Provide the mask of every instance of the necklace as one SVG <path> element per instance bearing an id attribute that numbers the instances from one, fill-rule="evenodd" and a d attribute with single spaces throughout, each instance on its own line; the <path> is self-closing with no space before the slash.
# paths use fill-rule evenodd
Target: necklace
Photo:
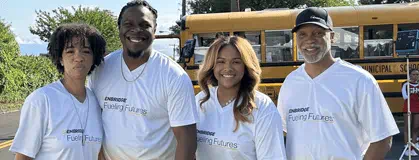
<path id="1" fill-rule="evenodd" d="M 234 97 L 230 99 L 222 106 L 224 107 L 228 105 L 234 101 L 235 99 L 235 97 Z"/>
<path id="2" fill-rule="evenodd" d="M 126 79 L 126 78 L 123 71 L 123 56 L 121 53 L 121 72 L 122 76 L 126 82 L 133 82 L 137 80 L 142 74 L 146 68 L 148 63 L 146 62 L 145 61 L 145 65 L 143 69 L 139 75 L 133 80 L 130 81 Z"/>
<path id="3" fill-rule="evenodd" d="M 81 118 L 75 104 L 73 96 L 69 93 L 73 103 L 73 108 L 75 111 L 79 121 L 82 131 L 81 130 L 82 134 L 82 146 L 86 145 L 85 144 L 85 136 L 84 138 L 85 131 L 87 124 L 87 122 L 89 114 L 89 109 L 90 107 L 89 102 L 89 98 L 87 94 L 87 91 L 86 93 L 86 97 L 88 106 L 87 110 L 87 114 L 85 119 L 85 123 L 84 123 L 85 125 L 83 126 Z"/>

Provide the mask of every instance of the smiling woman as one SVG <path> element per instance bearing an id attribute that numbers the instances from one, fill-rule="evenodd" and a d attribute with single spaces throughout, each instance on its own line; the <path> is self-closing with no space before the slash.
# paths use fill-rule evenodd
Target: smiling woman
<path id="1" fill-rule="evenodd" d="M 268 96 L 256 90 L 260 82 L 261 71 L 257 57 L 251 45 L 246 39 L 236 36 L 226 37 L 222 36 L 213 42 L 205 55 L 204 62 L 198 73 L 199 84 L 203 91 L 196 95 L 196 102 L 199 114 L 199 120 L 197 124 L 198 136 L 198 146 L 196 156 L 197 160 L 224 159 L 249 159 L 253 160 L 260 159 L 271 159 L 284 160 L 286 159 L 283 140 L 282 125 L 280 115 L 272 101 Z M 211 135 L 205 134 L 211 132 L 215 135 Z"/>

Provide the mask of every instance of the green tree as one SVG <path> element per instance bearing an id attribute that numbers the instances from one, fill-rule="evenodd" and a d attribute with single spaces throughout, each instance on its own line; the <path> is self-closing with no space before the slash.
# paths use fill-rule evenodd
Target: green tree
<path id="1" fill-rule="evenodd" d="M 15 39 L 15 36 L 10 29 L 10 25 L 5 22 L 3 21 L 5 20 L 0 19 L 0 51 L 2 52 L 0 55 L 0 65 L 5 65 L 5 63 L 9 63 L 13 59 L 19 55 L 19 48 L 18 44 Z"/>
<path id="2" fill-rule="evenodd" d="M 376 4 L 385 4 L 398 3 L 402 3 L 415 2 L 419 0 L 359 0 L 358 2 L 363 5 Z"/>
<path id="3" fill-rule="evenodd" d="M 18 57 L 19 53 L 19 47 L 14 35 L 10 29 L 10 25 L 5 23 L 1 18 L 0 21 L 0 102 L 5 101 L 3 100 L 6 95 L 14 90 L 14 79 L 10 76 L 13 71 L 15 63 L 15 59 Z"/>
<path id="4" fill-rule="evenodd" d="M 192 14 L 198 14 L 215 13 L 226 12 L 230 12 L 230 1 L 226 0 L 197 0 L 193 1 L 189 1 L 188 4 L 190 7 L 192 11 Z"/>
<path id="5" fill-rule="evenodd" d="M 169 26 L 169 30 L 170 30 L 172 35 L 179 35 L 180 33 L 180 26 L 176 24 L 177 25 L 174 25 L 170 27 Z"/>
<path id="6" fill-rule="evenodd" d="M 95 9 L 80 7 L 82 6 L 75 7 L 73 6 L 71 11 L 62 7 L 55 9 L 50 12 L 40 10 L 36 11 L 37 16 L 35 25 L 30 27 L 30 31 L 31 33 L 39 36 L 42 41 L 48 42 L 49 38 L 54 30 L 61 24 L 66 23 L 76 23 L 76 22 L 89 24 L 97 28 L 102 34 L 107 42 L 107 51 L 111 52 L 122 47 L 119 38 L 119 33 L 117 25 L 117 18 L 113 15 L 111 11 L 107 10 L 103 10 L 96 7 Z"/>
<path id="7" fill-rule="evenodd" d="M 351 6 L 355 5 L 355 0 L 315 0 L 311 1 L 307 1 L 307 6 L 313 6 L 322 7 L 326 7 L 343 6 Z"/>
<path id="8" fill-rule="evenodd" d="M 42 56 L 36 56 L 30 55 L 28 56 L 19 56 L 16 61 L 17 64 L 15 68 L 17 68 L 19 72 L 25 73 L 23 74 L 17 74 L 20 76 L 15 78 L 21 83 L 18 89 L 19 96 L 23 98 L 28 95 L 36 89 L 54 81 L 58 80 L 61 76 L 58 72 L 56 68 L 48 57 Z"/>
<path id="9" fill-rule="evenodd" d="M 308 7 L 326 7 L 341 6 L 345 6 L 354 5 L 354 0 L 347 1 L 343 0 L 285 0 L 281 1 L 271 0 L 264 0 L 260 1 L 256 0 L 242 0 L 244 1 L 240 1 L 240 9 L 243 10 L 246 8 L 250 8 L 253 10 L 261 10 L 269 8 L 288 8 L 290 9 Z"/>
<path id="10" fill-rule="evenodd" d="M 254 11 L 266 9 L 271 8 L 288 8 L 292 9 L 297 8 L 302 8 L 306 6 L 310 7 L 313 6 L 323 7 L 342 6 L 354 5 L 356 0 L 348 0 L 350 1 L 342 0 L 280 0 L 282 1 L 274 0 L 240 0 L 240 10 L 242 11 L 246 8 L 250 8 Z M 222 0 L 197 0 L 195 1 L 189 1 L 189 5 L 192 11 L 192 14 L 211 13 L 230 12 L 230 1 Z"/>
<path id="11" fill-rule="evenodd" d="M 321 7 L 344 6 L 355 5 L 355 0 L 240 0 L 239 4 L 240 6 L 240 10 L 242 11 L 246 8 L 251 8 L 251 10 L 256 11 L 262 10 L 270 8 L 291 8 L 289 9 L 308 7 L 314 6 Z M 204 14 L 211 13 L 230 12 L 231 8 L 230 2 L 232 1 L 226 0 L 196 0 L 194 1 L 189 1 L 188 4 L 192 10 L 191 14 Z M 178 25 L 174 25 L 168 29 L 174 34 L 180 34 L 180 28 Z"/>

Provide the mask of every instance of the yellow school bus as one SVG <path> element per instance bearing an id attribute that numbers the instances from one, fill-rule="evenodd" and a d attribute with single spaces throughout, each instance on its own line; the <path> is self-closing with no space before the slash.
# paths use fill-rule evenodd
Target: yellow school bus
<path id="1" fill-rule="evenodd" d="M 252 45 L 261 64 L 262 70 L 262 83 L 258 89 L 270 96 L 275 103 L 282 83 L 287 75 L 303 63 L 303 59 L 296 46 L 295 35 L 291 31 L 295 23 L 295 18 L 302 9 L 268 9 L 261 11 L 256 11 L 190 15 L 183 17 L 181 24 L 180 44 L 184 45 L 188 40 L 194 43 L 193 53 L 186 54 L 182 53 L 180 63 L 186 70 L 194 84 L 195 92 L 200 91 L 197 81 L 197 72 L 207 50 L 217 36 L 239 35 L 246 38 Z M 406 59 L 395 52 L 395 41 L 399 31 L 419 29 L 419 3 L 406 3 L 402 4 L 369 5 L 334 7 L 325 8 L 333 19 L 335 36 L 332 51 L 333 55 L 359 66 L 370 72 L 376 78 L 387 101 L 393 113 L 401 113 L 403 102 L 401 91 L 401 85 L 406 79 Z M 411 68 L 419 68 L 419 56 L 411 55 L 409 59 Z"/>

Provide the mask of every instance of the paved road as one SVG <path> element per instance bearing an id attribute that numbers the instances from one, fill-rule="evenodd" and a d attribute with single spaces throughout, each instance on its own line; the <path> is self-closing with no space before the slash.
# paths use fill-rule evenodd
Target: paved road
<path id="1" fill-rule="evenodd" d="M 12 160 L 14 157 L 13 153 L 9 152 L 8 150 L 10 146 L 10 140 L 12 140 L 18 126 L 18 124 L 20 112 L 14 112 L 12 113 L 4 114 L 0 114 L 0 160 Z M 393 145 L 391 151 L 387 154 L 386 159 L 387 160 L 398 160 L 404 148 L 403 147 L 403 136 L 402 134 L 398 134 L 393 137 Z M 400 130 L 403 131 L 403 124 L 401 120 L 401 117 L 395 117 Z M 419 157 L 414 157 L 413 160 L 419 160 Z M 405 157 L 403 158 L 406 160 L 409 158 Z"/>
<path id="2" fill-rule="evenodd" d="M 14 159 L 14 154 L 8 151 L 11 143 L 14 137 L 14 135 L 18 126 L 20 112 L 12 112 L 14 113 L 0 114 L 0 159 L 3 160 L 10 160 Z"/>
<path id="3" fill-rule="evenodd" d="M 393 144 L 391 149 L 389 153 L 387 154 L 386 159 L 387 160 L 397 160 L 399 159 L 401 154 L 403 151 L 404 147 L 403 132 L 404 128 L 402 127 L 403 125 L 402 121 L 399 121 L 395 120 L 399 123 L 397 123 L 401 132 L 402 133 L 396 134 L 398 135 L 393 136 Z M 419 157 L 412 157 L 412 160 L 419 160 Z M 405 156 L 403 158 L 406 160 L 409 158 Z M 397 117 L 396 119 L 398 119 Z"/>

